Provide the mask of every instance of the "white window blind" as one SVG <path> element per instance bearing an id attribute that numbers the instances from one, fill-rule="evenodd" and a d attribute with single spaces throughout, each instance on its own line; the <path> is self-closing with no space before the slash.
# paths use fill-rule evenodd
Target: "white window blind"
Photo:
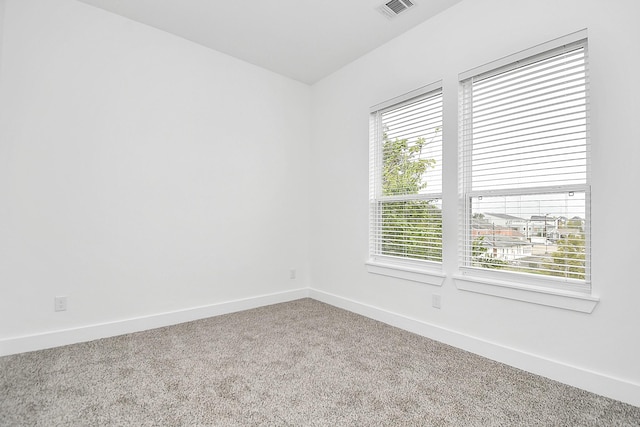
<path id="1" fill-rule="evenodd" d="M 375 260 L 415 260 L 440 263 L 442 259 L 442 216 L 441 212 L 442 174 L 442 92 L 440 88 L 427 87 L 372 109 L 370 127 L 370 257 Z"/>
<path id="2" fill-rule="evenodd" d="M 587 58 L 587 40 L 579 40 L 553 49 L 464 78 L 461 82 L 461 159 L 459 167 L 462 199 L 461 214 L 461 265 L 465 269 L 503 274 L 522 273 L 544 279 L 549 286 L 587 291 L 590 278 L 589 254 L 590 250 L 589 216 L 590 184 L 589 115 Z"/>

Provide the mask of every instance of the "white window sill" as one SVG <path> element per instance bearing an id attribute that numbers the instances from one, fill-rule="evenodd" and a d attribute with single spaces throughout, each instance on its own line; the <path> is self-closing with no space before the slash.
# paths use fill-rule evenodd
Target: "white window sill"
<path id="1" fill-rule="evenodd" d="M 405 265 L 397 263 L 388 263 L 375 260 L 370 260 L 365 263 L 368 271 L 370 273 L 393 277 L 397 278 L 421 283 L 441 287 L 445 278 L 445 274 L 440 271 L 421 268 L 411 265 Z"/>
<path id="2" fill-rule="evenodd" d="M 599 298 L 592 296 L 580 293 L 530 286 L 516 284 L 493 279 L 473 277 L 468 275 L 458 275 L 453 277 L 456 287 L 461 290 L 500 297 L 503 298 L 527 302 L 586 313 L 591 313 L 599 302 Z"/>

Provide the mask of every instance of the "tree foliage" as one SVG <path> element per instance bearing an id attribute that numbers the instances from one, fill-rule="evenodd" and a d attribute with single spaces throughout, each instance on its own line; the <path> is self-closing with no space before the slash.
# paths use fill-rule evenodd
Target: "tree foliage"
<path id="1" fill-rule="evenodd" d="M 555 276 L 585 280 L 585 261 L 586 257 L 585 242 L 585 236 L 581 233 L 576 234 L 571 234 L 565 238 L 559 241 L 557 250 L 551 254 L 551 258 L 552 262 L 547 264 L 545 267 L 549 272 L 550 275 Z"/>
<path id="2" fill-rule="evenodd" d="M 435 159 L 422 159 L 421 154 L 426 142 L 426 138 L 419 138 L 416 142 L 411 145 L 407 139 L 388 139 L 385 134 L 383 148 L 383 160 L 384 158 L 382 189 L 385 196 L 393 195 L 416 194 L 427 186 L 427 182 L 423 182 L 423 175 L 429 167 L 435 166 Z"/>
<path id="3" fill-rule="evenodd" d="M 430 201 L 424 200 L 403 200 L 382 202 L 382 254 L 432 261 L 441 261 L 442 257 L 441 241 L 442 237 L 442 222 L 440 209 Z M 435 165 L 435 159 L 422 159 L 422 152 L 427 142 L 425 138 L 420 138 L 411 144 L 408 139 L 389 139 L 385 133 L 383 144 L 382 192 L 384 196 L 391 196 L 417 194 L 428 185 L 423 178 L 426 171 Z"/>

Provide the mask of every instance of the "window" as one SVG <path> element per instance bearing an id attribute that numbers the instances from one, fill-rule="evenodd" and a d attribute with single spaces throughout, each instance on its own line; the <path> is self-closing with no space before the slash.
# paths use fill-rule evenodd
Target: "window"
<path id="1" fill-rule="evenodd" d="M 460 264 L 464 274 L 482 275 L 558 289 L 588 293 L 590 289 L 590 169 L 587 46 L 584 33 L 566 38 L 518 55 L 461 75 L 461 143 L 460 152 L 461 222 Z"/>
<path id="2" fill-rule="evenodd" d="M 431 264 L 440 266 L 442 258 L 442 216 L 441 211 L 442 179 L 442 92 L 439 83 L 419 90 L 372 108 L 370 122 L 370 260 L 400 265 L 418 265 L 422 267 Z"/>

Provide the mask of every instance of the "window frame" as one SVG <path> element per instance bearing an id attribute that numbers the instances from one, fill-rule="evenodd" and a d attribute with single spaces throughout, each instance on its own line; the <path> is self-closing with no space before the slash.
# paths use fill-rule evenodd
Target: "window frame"
<path id="1" fill-rule="evenodd" d="M 588 104 L 589 87 L 588 76 L 588 50 L 586 30 L 582 30 L 469 70 L 459 75 L 459 207 L 458 272 L 453 278 L 458 289 L 585 312 L 591 312 L 599 300 L 592 295 L 590 268 L 591 236 L 590 205 L 591 193 L 589 153 L 590 136 L 589 131 L 589 117 L 587 112 L 586 149 L 587 150 L 586 183 L 539 187 L 525 186 L 514 189 L 473 191 L 472 186 L 470 148 L 474 142 L 471 133 L 472 124 L 471 105 L 468 98 L 470 83 L 474 78 L 496 75 L 508 70 L 519 68 L 535 62 L 560 49 L 580 45 L 584 47 L 587 70 L 587 81 L 585 90 Z M 507 196 L 544 193 L 545 194 L 559 193 L 566 191 L 584 192 L 585 196 L 585 280 L 558 278 L 530 273 L 524 273 L 484 268 L 471 266 L 472 218 L 472 198 L 480 196 Z"/>
<path id="2" fill-rule="evenodd" d="M 369 181 L 370 188 L 369 195 L 369 256 L 365 264 L 369 273 L 393 277 L 434 286 L 442 286 L 445 276 L 442 270 L 442 259 L 438 261 L 423 260 L 385 255 L 381 253 L 381 239 L 375 234 L 380 227 L 377 222 L 379 203 L 398 201 L 427 200 L 437 199 L 441 201 L 443 196 L 442 192 L 428 192 L 411 195 L 392 195 L 382 196 L 382 164 L 383 158 L 381 138 L 381 123 L 380 114 L 400 108 L 423 98 L 428 98 L 439 95 L 441 99 L 440 108 L 444 109 L 442 81 L 438 81 L 376 105 L 370 108 Z"/>

